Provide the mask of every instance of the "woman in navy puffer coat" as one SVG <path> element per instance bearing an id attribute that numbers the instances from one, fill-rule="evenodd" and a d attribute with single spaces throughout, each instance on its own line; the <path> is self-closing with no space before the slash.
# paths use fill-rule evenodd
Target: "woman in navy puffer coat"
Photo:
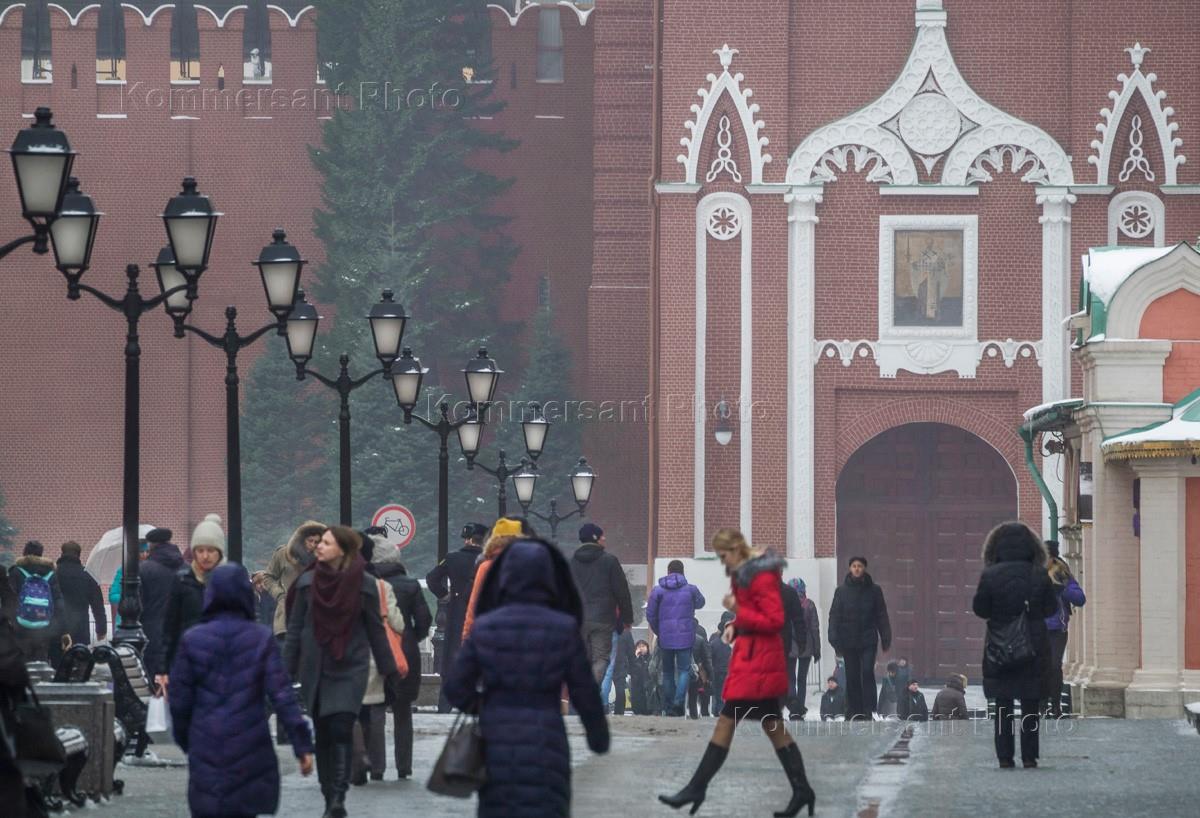
<path id="1" fill-rule="evenodd" d="M 248 574 L 242 565 L 228 564 L 215 568 L 206 584 L 202 622 L 184 633 L 171 669 L 169 699 L 175 740 L 189 757 L 189 805 L 194 816 L 250 816 L 277 811 L 280 793 L 280 775 L 263 700 L 269 697 L 277 715 L 283 721 L 304 775 L 311 773 L 313 747 L 307 723 L 303 718 L 270 628 L 254 622 L 254 597 Z"/>
<path id="2" fill-rule="evenodd" d="M 511 818 L 559 818 L 570 815 L 570 754 L 560 706 L 560 693 L 564 683 L 586 730 L 588 747 L 599 754 L 609 750 L 609 734 L 596 682 L 590 669 L 581 635 L 581 606 L 566 559 L 552 546 L 542 541 L 518 540 L 502 552 L 485 578 L 470 639 L 464 642 L 444 687 L 446 698 L 459 709 L 479 712 L 487 767 L 487 781 L 480 793 L 478 815 Z"/>

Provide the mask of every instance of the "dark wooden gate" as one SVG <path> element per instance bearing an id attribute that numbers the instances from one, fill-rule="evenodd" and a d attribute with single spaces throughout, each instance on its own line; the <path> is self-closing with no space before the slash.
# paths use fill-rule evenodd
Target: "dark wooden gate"
<path id="1" fill-rule="evenodd" d="M 971 603 L 982 564 L 980 556 L 983 540 L 994 525 L 1017 517 L 1017 485 L 1010 467 L 1000 454 L 978 437 L 959 428 L 942 424 L 922 423 L 897 427 L 874 438 L 853 454 L 839 478 L 837 489 L 837 555 L 842 575 L 848 558 L 857 554 L 868 558 L 871 577 L 884 588 L 894 636 L 892 651 L 879 664 L 906 656 L 924 684 L 937 686 L 950 673 L 966 673 L 973 684 L 980 683 L 983 624 L 972 614 Z"/>

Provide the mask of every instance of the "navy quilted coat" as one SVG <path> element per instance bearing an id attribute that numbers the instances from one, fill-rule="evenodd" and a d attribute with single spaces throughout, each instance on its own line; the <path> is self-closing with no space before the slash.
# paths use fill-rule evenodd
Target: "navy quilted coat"
<path id="1" fill-rule="evenodd" d="M 478 708 L 485 745 L 488 779 L 480 793 L 478 815 L 482 818 L 557 818 L 570 815 L 570 752 L 560 708 L 560 693 L 564 683 L 585 728 L 589 747 L 595 752 L 606 752 L 609 745 L 608 728 L 580 633 L 579 605 L 566 560 L 553 546 L 537 541 L 517 541 L 504 551 L 488 574 L 478 610 L 485 610 L 491 599 L 497 606 L 478 616 L 469 639 L 461 647 L 444 689 L 452 705 L 468 711 Z"/>
<path id="2" fill-rule="evenodd" d="M 175 740 L 189 756 L 189 805 L 194 816 L 256 815 L 274 813 L 279 806 L 280 780 L 277 759 L 269 731 L 265 703 L 268 697 L 285 724 L 297 757 L 313 752 L 309 729 L 301 713 L 270 628 L 255 622 L 253 592 L 245 568 L 234 563 L 216 567 L 206 584 L 203 620 L 183 634 L 170 674 L 169 700 Z"/>

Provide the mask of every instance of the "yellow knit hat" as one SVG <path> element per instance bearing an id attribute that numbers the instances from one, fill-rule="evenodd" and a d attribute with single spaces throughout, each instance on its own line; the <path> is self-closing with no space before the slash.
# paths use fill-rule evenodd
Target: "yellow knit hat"
<path id="1" fill-rule="evenodd" d="M 512 536 L 520 536 L 522 533 L 522 523 L 518 520 L 507 518 L 501 518 L 495 523 L 491 533 L 491 537 Z"/>

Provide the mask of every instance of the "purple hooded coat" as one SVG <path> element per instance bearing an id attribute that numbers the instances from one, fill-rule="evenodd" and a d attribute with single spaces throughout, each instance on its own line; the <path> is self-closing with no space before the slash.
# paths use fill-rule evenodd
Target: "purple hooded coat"
<path id="1" fill-rule="evenodd" d="M 658 637 L 660 647 L 672 650 L 689 649 L 693 647 L 695 632 L 695 612 L 705 606 L 705 600 L 698 587 L 690 584 L 682 574 L 673 573 L 662 577 L 652 591 L 648 600 L 646 616 L 650 627 Z"/>

